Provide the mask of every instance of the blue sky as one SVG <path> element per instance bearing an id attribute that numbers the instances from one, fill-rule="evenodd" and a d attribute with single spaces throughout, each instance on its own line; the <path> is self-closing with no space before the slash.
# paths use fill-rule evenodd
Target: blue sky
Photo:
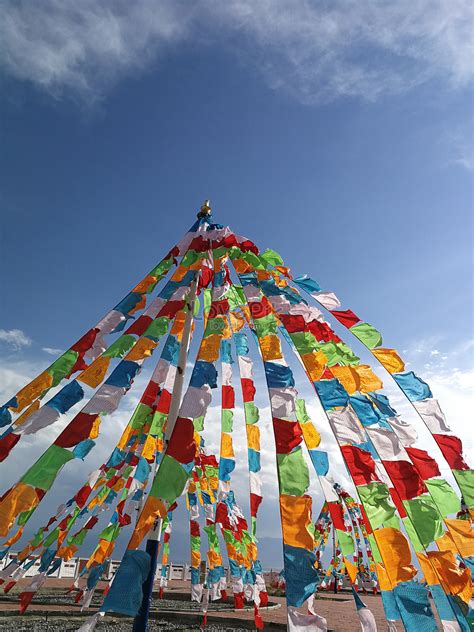
<path id="1" fill-rule="evenodd" d="M 296 274 L 306 272 L 384 333 L 385 344 L 401 349 L 417 373 L 430 378 L 435 393 L 460 425 L 473 391 L 472 231 L 474 159 L 472 145 L 473 66 L 468 41 L 473 19 L 471 2 L 428 3 L 314 2 L 196 2 L 193 7 L 179 2 L 98 3 L 88 0 L 72 4 L 47 0 L 39 4 L 7 2 L 0 8 L 2 96 L 1 194 L 2 198 L 0 352 L 4 400 L 52 361 L 51 350 L 66 348 L 123 296 L 186 231 L 204 198 L 211 198 L 215 218 L 264 247 L 277 249 Z"/>

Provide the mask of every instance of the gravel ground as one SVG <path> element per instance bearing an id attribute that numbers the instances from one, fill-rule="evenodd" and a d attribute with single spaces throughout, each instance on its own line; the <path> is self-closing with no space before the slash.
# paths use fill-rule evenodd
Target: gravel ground
<path id="1" fill-rule="evenodd" d="M 83 624 L 81 620 L 72 621 L 62 618 L 49 619 L 47 622 L 44 617 L 31 617 L 28 619 L 20 619 L 16 617 L 12 617 L 7 620 L 0 620 L 0 632 L 74 632 Z M 194 625 L 175 623 L 157 620 L 155 621 L 150 621 L 149 628 L 150 632 L 162 632 L 171 630 L 182 631 L 199 631 L 201 627 Z M 119 620 L 109 620 L 99 623 L 96 628 L 96 632 L 131 632 L 133 624 L 129 621 Z M 234 627 L 228 626 L 224 627 L 210 623 L 206 627 L 206 631 L 213 632 L 247 632 L 248 628 Z"/>

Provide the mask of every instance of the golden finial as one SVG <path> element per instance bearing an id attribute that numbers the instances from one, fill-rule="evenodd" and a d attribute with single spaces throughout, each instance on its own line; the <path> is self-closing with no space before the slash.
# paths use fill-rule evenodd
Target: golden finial
<path id="1" fill-rule="evenodd" d="M 199 219 L 210 216 L 212 212 L 210 205 L 210 200 L 205 200 L 204 204 L 202 205 L 198 214 L 197 215 L 198 219 Z"/>

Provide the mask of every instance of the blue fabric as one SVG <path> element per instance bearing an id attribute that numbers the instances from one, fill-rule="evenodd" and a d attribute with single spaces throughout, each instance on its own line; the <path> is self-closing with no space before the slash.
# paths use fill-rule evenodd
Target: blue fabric
<path id="1" fill-rule="evenodd" d="M 175 281 L 169 281 L 163 288 L 160 293 L 160 298 L 162 298 L 166 300 L 169 300 L 175 291 L 179 288 L 181 284 Z"/>
<path id="2" fill-rule="evenodd" d="M 162 351 L 162 358 L 170 362 L 173 366 L 177 366 L 179 358 L 180 348 L 180 343 L 175 336 L 169 335 L 167 339 L 164 347 Z"/>
<path id="3" fill-rule="evenodd" d="M 474 629 L 474 613 L 473 609 L 466 605 L 458 596 L 448 595 L 447 598 L 452 608 L 456 615 L 457 622 L 458 622 L 461 628 L 462 632 L 472 632 Z"/>
<path id="4" fill-rule="evenodd" d="M 221 572 L 220 567 L 216 567 L 214 568 L 209 570 L 208 573 L 207 580 L 209 584 L 215 584 L 219 582 L 221 578 Z"/>
<path id="5" fill-rule="evenodd" d="M 126 454 L 124 451 L 118 448 L 114 448 L 114 449 L 106 464 L 107 467 L 115 467 L 117 466 L 125 460 Z"/>
<path id="6" fill-rule="evenodd" d="M 235 496 L 233 491 L 231 490 L 230 490 L 227 495 L 227 496 L 224 501 L 229 508 L 232 509 L 232 508 L 235 504 Z"/>
<path id="7" fill-rule="evenodd" d="M 126 318 L 118 323 L 118 325 L 109 333 L 113 334 L 118 333 L 124 330 L 127 323 L 130 318 L 134 318 L 126 314 Z"/>
<path id="8" fill-rule="evenodd" d="M 222 270 L 214 273 L 214 286 L 217 287 L 224 285 L 226 274 L 224 270 Z"/>
<path id="9" fill-rule="evenodd" d="M 363 450 L 370 453 L 371 454 L 373 459 L 377 461 L 381 461 L 380 460 L 379 456 L 374 446 L 370 440 L 367 441 L 362 443 L 360 443 L 354 444 L 354 446 Z"/>
<path id="10" fill-rule="evenodd" d="M 75 446 L 73 450 L 74 457 L 83 460 L 94 446 L 96 442 L 90 438 L 82 441 Z"/>
<path id="11" fill-rule="evenodd" d="M 188 501 L 190 506 L 196 506 L 197 504 L 197 493 L 195 492 L 188 492 Z"/>
<path id="12" fill-rule="evenodd" d="M 190 476 L 195 464 L 194 460 L 184 464 L 180 464 L 188 475 L 189 476 Z"/>
<path id="13" fill-rule="evenodd" d="M 128 388 L 132 385 L 133 380 L 140 370 L 140 365 L 132 361 L 122 360 L 109 377 L 105 383 L 106 384 L 118 387 Z"/>
<path id="14" fill-rule="evenodd" d="M 385 615 L 387 620 L 392 621 L 400 621 L 401 619 L 400 613 L 398 607 L 393 591 L 383 591 L 382 589 L 381 594 Z"/>
<path id="15" fill-rule="evenodd" d="M 191 568 L 191 582 L 193 585 L 198 584 L 199 584 L 199 569 L 195 568 Z"/>
<path id="16" fill-rule="evenodd" d="M 48 570 L 47 573 L 48 576 L 52 575 L 61 565 L 62 563 L 62 559 L 60 558 L 58 558 L 54 560 L 51 566 Z"/>
<path id="17" fill-rule="evenodd" d="M 393 417 L 397 415 L 396 411 L 390 404 L 388 397 L 380 393 L 373 392 L 369 393 L 371 398 L 375 403 L 378 409 L 383 416 L 389 417 Z"/>
<path id="18" fill-rule="evenodd" d="M 355 591 L 353 586 L 351 586 L 351 588 L 356 607 L 357 611 L 363 609 L 368 607 L 362 602 L 362 601 L 356 591 Z"/>
<path id="19" fill-rule="evenodd" d="M 100 579 L 104 571 L 105 567 L 108 562 L 104 562 L 92 568 L 88 576 L 87 581 L 87 587 L 89 590 L 95 587 Z"/>
<path id="20" fill-rule="evenodd" d="M 329 463 L 328 456 L 326 452 L 320 450 L 312 449 L 313 450 L 308 450 L 312 463 L 316 472 L 318 476 L 326 476 L 329 470 Z"/>
<path id="21" fill-rule="evenodd" d="M 241 571 L 240 567 L 234 560 L 230 559 L 229 558 L 229 563 L 230 571 L 231 575 L 235 577 L 241 577 Z"/>
<path id="22" fill-rule="evenodd" d="M 10 412 L 7 406 L 2 406 L 0 409 L 0 427 L 3 427 L 11 424 L 12 420 L 12 417 Z"/>
<path id="23" fill-rule="evenodd" d="M 293 374 L 290 367 L 273 362 L 264 362 L 265 372 L 269 388 L 282 388 L 295 386 Z"/>
<path id="24" fill-rule="evenodd" d="M 236 351 L 237 355 L 241 356 L 245 356 L 249 353 L 248 340 L 247 335 L 243 333 L 234 333 L 234 339 L 236 347 Z"/>
<path id="25" fill-rule="evenodd" d="M 349 400 L 349 396 L 339 381 L 335 379 L 330 380 L 322 380 L 314 383 L 322 404 L 326 411 L 334 407 L 346 405 Z"/>
<path id="26" fill-rule="evenodd" d="M 55 556 L 55 551 L 56 550 L 47 548 L 43 553 L 41 556 L 40 561 L 40 565 L 38 571 L 39 573 L 44 572 L 48 569 Z"/>
<path id="27" fill-rule="evenodd" d="M 413 581 L 399 583 L 393 590 L 402 619 L 406 629 L 410 631 L 425 632 L 437 632 L 438 628 L 428 599 L 428 593 L 426 587 Z"/>
<path id="28" fill-rule="evenodd" d="M 393 377 L 397 383 L 410 400 L 413 402 L 419 401 L 427 398 L 431 398 L 432 394 L 427 383 L 426 383 L 415 375 L 413 371 L 405 373 L 393 374 Z"/>
<path id="29" fill-rule="evenodd" d="M 143 483 L 147 480 L 150 472 L 150 466 L 144 457 L 140 457 L 139 462 L 137 465 L 134 477 L 137 480 Z"/>
<path id="30" fill-rule="evenodd" d="M 258 283 L 256 279 L 256 275 L 253 273 L 245 273 L 238 276 L 242 284 L 242 286 L 254 285 L 258 287 Z"/>
<path id="31" fill-rule="evenodd" d="M 247 569 L 243 568 L 242 578 L 245 584 L 254 584 L 256 579 L 255 574 L 251 569 Z"/>
<path id="32" fill-rule="evenodd" d="M 129 312 L 138 305 L 142 298 L 142 295 L 139 293 L 132 292 L 116 305 L 114 309 L 124 314 L 125 315 L 129 315 Z"/>
<path id="33" fill-rule="evenodd" d="M 219 480 L 224 481 L 230 481 L 230 475 L 235 468 L 235 460 L 233 459 L 225 458 L 221 457 L 219 464 Z"/>
<path id="34" fill-rule="evenodd" d="M 110 490 L 105 501 L 104 500 L 105 504 L 110 504 L 114 501 L 118 494 L 116 491 L 112 490 Z"/>
<path id="35" fill-rule="evenodd" d="M 189 286 L 193 280 L 194 280 L 196 275 L 196 271 L 192 270 L 188 270 L 182 279 L 178 282 L 180 286 Z"/>
<path id="36" fill-rule="evenodd" d="M 138 550 L 126 550 L 113 582 L 100 610 L 106 612 L 115 612 L 131 616 L 135 616 L 138 612 L 140 608 L 142 599 L 142 585 L 148 574 L 150 566 L 150 555 L 144 551 Z"/>
<path id="37" fill-rule="evenodd" d="M 263 570 L 261 564 L 259 560 L 255 560 L 253 564 L 254 569 L 256 574 L 262 574 L 263 572 Z"/>
<path id="38" fill-rule="evenodd" d="M 449 601 L 441 585 L 430 585 L 429 588 L 436 606 L 436 609 L 441 620 L 452 621 L 456 620 L 456 617 Z"/>
<path id="39" fill-rule="evenodd" d="M 292 304 L 306 304 L 306 300 L 305 302 L 295 291 L 292 290 L 287 287 L 286 288 L 282 288 L 282 290 L 281 294 L 284 295 L 287 300 Z"/>
<path id="40" fill-rule="evenodd" d="M 190 386 L 200 388 L 205 385 L 208 385 L 212 388 L 217 388 L 217 371 L 214 364 L 205 361 L 199 360 L 195 364 L 190 381 Z"/>
<path id="41" fill-rule="evenodd" d="M 319 572 L 313 567 L 316 560 L 315 554 L 311 551 L 301 548 L 284 544 L 284 564 L 286 587 L 286 593 L 287 605 L 297 607 L 301 606 L 314 592 L 319 580 Z"/>
<path id="42" fill-rule="evenodd" d="M 203 501 L 204 504 L 212 504 L 211 501 L 210 494 L 201 490 L 201 494 Z"/>
<path id="43" fill-rule="evenodd" d="M 470 556 L 472 557 L 464 557 L 463 560 L 464 561 L 466 566 L 470 569 L 471 575 L 472 580 L 474 581 L 474 557 Z"/>
<path id="44" fill-rule="evenodd" d="M 248 462 L 249 470 L 252 472 L 259 472 L 261 468 L 260 461 L 260 453 L 255 450 L 249 447 L 248 452 Z"/>
<path id="45" fill-rule="evenodd" d="M 263 293 L 268 296 L 278 296 L 283 294 L 282 290 L 273 282 L 268 280 L 263 280 L 260 282 L 260 286 Z"/>
<path id="46" fill-rule="evenodd" d="M 370 400 L 364 395 L 358 394 L 360 395 L 354 395 L 349 398 L 350 403 L 354 409 L 363 426 L 369 426 L 379 422 L 380 416 Z"/>
<path id="47" fill-rule="evenodd" d="M 75 379 L 72 382 L 64 386 L 52 399 L 48 401 L 47 405 L 62 414 L 66 412 L 75 404 L 81 400 L 84 396 L 84 392 L 79 383 Z"/>
<path id="48" fill-rule="evenodd" d="M 221 356 L 222 362 L 229 364 L 233 364 L 234 362 L 231 351 L 231 345 L 230 340 L 222 340 L 221 345 Z"/>
<path id="49" fill-rule="evenodd" d="M 27 570 L 33 566 L 36 562 L 37 561 L 35 557 L 31 558 L 26 564 L 25 563 L 23 567 L 26 571 Z"/>
<path id="50" fill-rule="evenodd" d="M 309 293 L 322 291 L 318 283 L 309 277 L 305 274 L 294 279 L 294 282 L 300 287 Z"/>

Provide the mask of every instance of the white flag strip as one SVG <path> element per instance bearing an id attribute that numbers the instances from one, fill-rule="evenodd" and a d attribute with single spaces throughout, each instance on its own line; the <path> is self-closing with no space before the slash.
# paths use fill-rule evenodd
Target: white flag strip
<path id="1" fill-rule="evenodd" d="M 334 488 L 334 483 L 333 479 L 325 476 L 319 476 L 319 480 L 322 488 L 324 497 L 326 501 L 331 502 L 339 502 L 339 498 Z"/>
<path id="2" fill-rule="evenodd" d="M 160 358 L 157 363 L 152 375 L 151 379 L 154 383 L 161 384 L 165 381 L 170 367 L 170 363 L 166 360 L 164 358 Z"/>
<path id="3" fill-rule="evenodd" d="M 398 417 L 392 417 L 385 419 L 391 426 L 395 432 L 401 444 L 405 447 L 409 447 L 416 443 L 418 439 L 418 435 L 414 427 L 410 424 L 405 422 Z"/>
<path id="4" fill-rule="evenodd" d="M 441 620 L 441 623 L 443 628 L 443 632 L 462 632 L 461 628 L 457 621 L 451 621 Z"/>
<path id="5" fill-rule="evenodd" d="M 60 418 L 60 414 L 57 410 L 45 404 L 43 407 L 29 415 L 25 422 L 19 426 L 15 426 L 14 430 L 16 434 L 21 434 L 28 435 L 33 434 L 40 430 L 49 426 L 56 422 Z"/>
<path id="6" fill-rule="evenodd" d="M 253 472 L 249 472 L 249 474 L 250 492 L 259 496 L 262 496 L 262 482 L 260 477 L 258 473 Z"/>
<path id="7" fill-rule="evenodd" d="M 86 589 L 83 597 L 83 601 L 81 609 L 82 612 L 85 608 L 89 608 L 90 605 L 95 591 L 95 587 L 94 587 L 90 589 Z"/>
<path id="8" fill-rule="evenodd" d="M 320 292 L 316 293 L 313 293 L 310 295 L 328 310 L 331 311 L 337 309 L 341 307 L 341 303 L 337 296 L 332 292 Z"/>
<path id="9" fill-rule="evenodd" d="M 83 413 L 94 414 L 110 414 L 117 410 L 121 400 L 127 390 L 123 387 L 116 386 L 105 384 L 98 389 L 98 390 L 95 394 L 82 410 Z"/>
<path id="10" fill-rule="evenodd" d="M 374 616 L 372 612 L 366 607 L 357 611 L 359 618 L 362 632 L 377 632 L 377 628 Z"/>
<path id="11" fill-rule="evenodd" d="M 212 393 L 211 389 L 207 384 L 199 388 L 197 387 L 189 386 L 185 394 L 180 410 L 180 416 L 184 417 L 193 418 L 204 416 L 212 399 Z"/>
<path id="12" fill-rule="evenodd" d="M 223 362 L 221 363 L 222 371 L 222 384 L 228 386 L 232 385 L 231 384 L 232 376 L 232 368 L 230 364 Z"/>
<path id="13" fill-rule="evenodd" d="M 307 323 L 311 322 L 315 320 L 320 322 L 324 322 L 323 315 L 317 307 L 308 305 L 304 303 L 299 303 L 295 305 L 291 305 L 290 309 L 286 311 L 291 315 L 295 315 L 296 316 L 301 315 Z"/>
<path id="14" fill-rule="evenodd" d="M 441 409 L 438 400 L 431 398 L 429 398 L 424 400 L 413 402 L 413 404 L 432 434 L 450 434 L 451 430 L 447 424 L 444 414 Z"/>
<path id="15" fill-rule="evenodd" d="M 252 285 L 246 285 L 243 289 L 245 295 L 247 299 L 251 301 L 260 300 L 261 296 L 261 292 L 259 288 L 259 287 Z"/>
<path id="16" fill-rule="evenodd" d="M 219 582 L 215 583 L 210 586 L 210 597 L 211 601 L 215 601 L 220 599 L 221 597 L 220 590 L 220 586 Z"/>
<path id="17" fill-rule="evenodd" d="M 253 365 L 252 361 L 249 357 L 245 356 L 239 356 L 238 360 L 239 362 L 239 367 L 241 379 L 253 379 Z"/>
<path id="18" fill-rule="evenodd" d="M 377 632 L 377 628 L 375 620 L 373 614 L 370 610 L 361 599 L 352 586 L 352 592 L 356 607 L 361 627 L 362 632 Z"/>
<path id="19" fill-rule="evenodd" d="M 191 584 L 191 600 L 200 603 L 202 598 L 203 592 L 203 588 L 202 584 Z"/>
<path id="20" fill-rule="evenodd" d="M 376 449 L 381 460 L 392 461 L 410 461 L 410 460 L 405 450 L 398 439 L 396 434 L 391 430 L 367 427 L 368 434 Z"/>
<path id="21" fill-rule="evenodd" d="M 365 431 L 361 425 L 354 411 L 349 405 L 339 410 L 328 413 L 329 421 L 338 441 L 342 443 L 355 444 L 363 443 L 366 439 Z"/>
<path id="22" fill-rule="evenodd" d="M 327 620 L 316 614 L 303 614 L 297 611 L 296 608 L 290 606 L 287 610 L 288 614 L 288 630 L 291 632 L 327 632 Z"/>
<path id="23" fill-rule="evenodd" d="M 291 306 L 290 302 L 282 295 L 268 297 L 271 303 L 277 314 L 280 313 L 284 313 L 284 314 L 288 313 Z"/>
<path id="24" fill-rule="evenodd" d="M 100 617 L 104 616 L 105 612 L 98 612 L 93 615 L 93 616 L 86 620 L 82 626 L 76 631 L 78 632 L 93 632 Z"/>
<path id="25" fill-rule="evenodd" d="M 240 593 L 244 591 L 244 587 L 242 578 L 240 577 L 235 577 L 231 576 L 231 585 L 233 593 Z"/>
<path id="26" fill-rule="evenodd" d="M 274 416 L 281 418 L 290 417 L 295 414 L 296 408 L 297 390 L 291 386 L 286 388 L 272 388 L 268 389 L 270 395 L 271 409 Z"/>

